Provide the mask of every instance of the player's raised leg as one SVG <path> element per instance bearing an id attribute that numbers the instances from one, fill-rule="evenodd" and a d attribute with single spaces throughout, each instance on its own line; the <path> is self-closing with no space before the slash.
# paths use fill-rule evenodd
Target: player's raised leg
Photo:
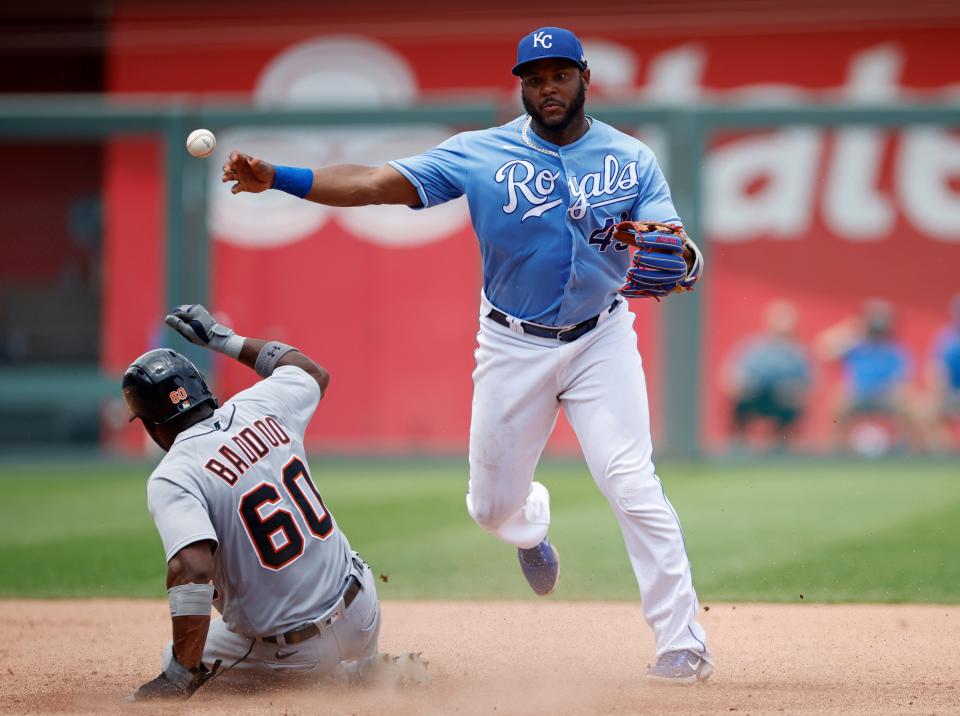
<path id="1" fill-rule="evenodd" d="M 647 395 L 642 364 L 632 326 L 634 315 L 621 309 L 614 318 L 583 338 L 588 342 L 569 365 L 570 388 L 560 396 L 563 407 L 578 437 L 591 473 L 617 517 L 641 594 L 645 617 L 655 634 L 658 657 L 681 650 L 691 650 L 703 660 L 710 662 L 704 631 L 697 621 L 697 600 L 678 518 L 654 470 Z"/>
<path id="2" fill-rule="evenodd" d="M 553 354 L 536 343 L 544 340 L 516 333 L 487 319 L 481 319 L 474 383 L 469 455 L 470 477 L 467 504 L 469 513 L 480 526 L 502 539 L 520 548 L 532 548 L 544 540 L 550 522 L 549 495 L 545 487 L 532 481 L 535 468 L 547 440 L 554 427 L 559 410 Z"/>

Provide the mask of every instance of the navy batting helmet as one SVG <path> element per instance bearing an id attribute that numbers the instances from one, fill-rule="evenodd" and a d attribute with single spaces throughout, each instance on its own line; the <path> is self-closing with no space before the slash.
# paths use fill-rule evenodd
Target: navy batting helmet
<path id="1" fill-rule="evenodd" d="M 210 403 L 216 409 L 217 403 L 203 376 L 193 363 L 184 356 L 170 349 L 155 349 L 142 355 L 131 364 L 123 376 L 122 387 L 124 399 L 134 418 L 139 418 L 147 425 L 158 425 L 166 423 L 205 403 Z"/>

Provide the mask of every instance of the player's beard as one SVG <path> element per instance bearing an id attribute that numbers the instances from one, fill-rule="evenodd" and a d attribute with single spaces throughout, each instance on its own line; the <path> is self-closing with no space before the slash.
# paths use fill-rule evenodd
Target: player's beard
<path id="1" fill-rule="evenodd" d="M 559 132 L 567 129 L 582 111 L 585 104 L 585 92 L 586 86 L 581 76 L 579 89 L 564 114 L 557 118 L 546 119 L 521 90 L 521 99 L 524 108 L 537 124 L 553 132 Z"/>

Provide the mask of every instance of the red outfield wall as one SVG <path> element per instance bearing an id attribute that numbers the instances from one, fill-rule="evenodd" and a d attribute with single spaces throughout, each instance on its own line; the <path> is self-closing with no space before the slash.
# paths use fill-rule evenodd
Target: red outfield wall
<path id="1" fill-rule="evenodd" d="M 400 130 L 386 126 L 362 131 L 222 131 L 217 155 L 210 159 L 213 303 L 245 334 L 286 339 L 322 361 L 334 375 L 331 390 L 311 428 L 310 441 L 317 448 L 345 450 L 463 450 L 466 444 L 480 279 L 478 253 L 463 201 L 423 213 L 392 206 L 345 210 L 318 207 L 283 196 L 233 197 L 216 179 L 225 152 L 238 147 L 289 164 L 375 163 L 427 149 L 458 129 L 450 126 Z M 920 359 L 944 315 L 948 296 L 960 288 L 960 141 L 956 134 L 929 127 L 897 133 L 856 130 L 835 133 L 794 128 L 770 133 L 733 134 L 716 138 L 704 168 L 707 187 L 705 237 L 710 249 L 703 384 L 707 408 L 702 427 L 711 446 L 721 446 L 727 406 L 717 387 L 721 363 L 738 340 L 758 326 L 763 304 L 785 296 L 799 303 L 804 340 L 853 311 L 869 295 L 892 299 L 900 311 L 900 333 Z M 111 31 L 109 87 L 115 92 L 238 94 L 257 103 L 408 104 L 426 99 L 456 101 L 474 96 L 510 98 L 517 90 L 510 73 L 517 37 L 533 28 L 515 22 L 471 32 L 455 24 L 439 32 L 382 22 L 365 34 L 348 18 L 219 19 L 217 33 L 197 35 L 185 19 L 169 15 L 159 24 L 122 5 Z M 594 76 L 590 95 L 688 101 L 701 97 L 779 99 L 895 99 L 921 90 L 928 97 L 959 96 L 960 66 L 952 61 L 957 29 L 792 31 L 782 25 L 759 32 L 664 33 L 637 47 L 631 27 L 598 31 L 595 23 L 581 33 Z M 108 225 L 104 355 L 108 369 L 120 369 L 157 339 L 161 276 L 127 270 L 145 263 L 162 268 L 163 205 L 162 154 L 148 142 L 118 141 L 111 146 L 107 166 Z M 637 326 L 656 409 L 657 305 L 636 302 Z M 219 372 L 218 389 L 224 397 L 249 384 L 253 374 L 231 363 Z M 817 400 L 804 431 L 813 444 L 827 435 L 830 420 L 823 400 Z M 564 424 L 553 442 L 557 450 L 575 450 L 575 439 Z M 816 395 L 825 396 L 834 375 L 819 371 Z M 658 136 L 641 134 L 656 150 Z"/>

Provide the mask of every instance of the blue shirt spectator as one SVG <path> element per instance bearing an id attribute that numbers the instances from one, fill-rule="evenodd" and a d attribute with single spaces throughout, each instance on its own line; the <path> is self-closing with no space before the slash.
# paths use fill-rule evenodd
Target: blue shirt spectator
<path id="1" fill-rule="evenodd" d="M 801 416 L 810 386 L 811 378 L 810 362 L 806 351 L 795 335 L 798 318 L 797 308 L 789 301 L 777 300 L 768 304 L 764 311 L 762 332 L 745 340 L 743 344 L 730 355 L 724 374 L 725 389 L 732 398 L 732 419 L 736 443 L 741 436 L 747 437 L 748 426 L 757 420 L 772 424 L 776 439 L 773 444 L 778 449 L 786 448 L 784 442 Z M 754 434 L 749 442 L 756 444 L 758 435 Z"/>
<path id="2" fill-rule="evenodd" d="M 912 367 L 910 357 L 904 348 L 888 339 L 868 339 L 855 345 L 842 356 L 842 361 L 852 394 L 852 398 L 856 401 L 882 398 L 903 384 L 909 377 Z"/>
<path id="3" fill-rule="evenodd" d="M 844 321 L 829 328 L 818 337 L 818 352 L 823 359 L 840 361 L 845 380 L 844 389 L 836 401 L 835 437 L 837 449 L 845 445 L 859 454 L 875 457 L 893 449 L 905 449 L 909 446 L 919 447 L 926 438 L 918 408 L 917 397 L 909 384 L 913 369 L 913 359 L 905 346 L 896 337 L 894 329 L 894 309 L 891 303 L 882 299 L 869 299 L 863 303 L 859 316 Z M 881 416 L 892 421 L 877 421 Z"/>
<path id="4" fill-rule="evenodd" d="M 952 392 L 960 392 L 960 329 L 951 326 L 942 330 L 934 342 L 933 352 L 933 359 L 941 370 L 946 382 L 946 388 Z"/>
<path id="5" fill-rule="evenodd" d="M 738 369 L 742 376 L 742 393 L 748 395 L 768 391 L 790 399 L 796 402 L 809 386 L 810 374 L 807 356 L 801 347 L 793 341 L 777 337 L 760 336 L 751 340 L 745 345 L 738 361 Z"/>

